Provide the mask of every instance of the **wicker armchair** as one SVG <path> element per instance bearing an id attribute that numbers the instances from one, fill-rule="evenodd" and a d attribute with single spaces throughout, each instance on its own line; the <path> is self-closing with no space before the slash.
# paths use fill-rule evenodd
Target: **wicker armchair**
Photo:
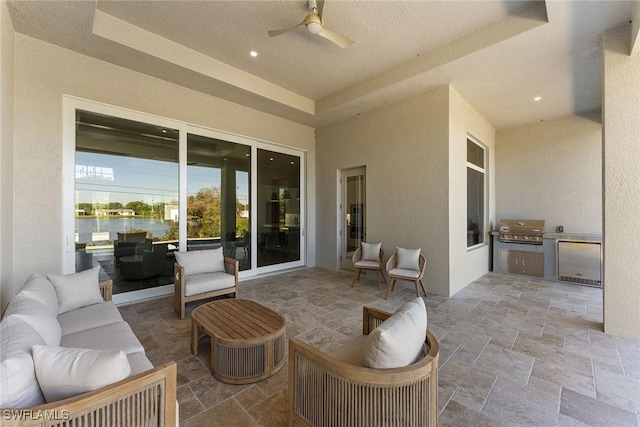
<path id="1" fill-rule="evenodd" d="M 426 260 L 423 255 L 419 255 L 419 270 L 413 270 L 399 269 L 397 268 L 398 254 L 396 253 L 387 262 L 386 267 L 389 277 L 389 282 L 386 293 L 384 298 L 387 299 L 390 293 L 393 289 L 397 280 L 409 281 L 414 283 L 417 297 L 420 297 L 418 285 L 421 287 L 425 297 L 427 296 L 426 290 L 422 281 L 425 272 Z"/>
<path id="2" fill-rule="evenodd" d="M 383 426 L 411 426 L 432 427 L 437 425 L 437 397 L 439 345 L 435 337 L 427 331 L 422 354 L 417 362 L 406 367 L 389 369 L 373 369 L 349 364 L 293 337 L 289 341 L 289 426 L 360 426 L 364 427 Z M 363 334 L 367 335 L 392 314 L 364 306 L 363 321 Z"/>
<path id="3" fill-rule="evenodd" d="M 375 271 L 377 276 L 378 284 L 378 288 L 381 289 L 381 278 L 384 283 L 387 284 L 384 274 L 382 270 L 383 268 L 384 251 L 380 248 L 379 255 L 379 260 L 377 261 L 362 260 L 363 252 L 362 247 L 359 247 L 355 252 L 352 258 L 352 261 L 355 269 L 353 278 L 351 286 L 354 287 L 356 281 L 360 279 L 361 271 L 366 270 Z"/>

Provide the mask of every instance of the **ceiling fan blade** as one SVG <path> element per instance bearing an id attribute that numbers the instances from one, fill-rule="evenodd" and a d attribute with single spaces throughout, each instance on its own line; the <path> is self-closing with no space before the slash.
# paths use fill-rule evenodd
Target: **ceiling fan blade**
<path id="1" fill-rule="evenodd" d="M 290 28 L 285 29 L 273 30 L 268 30 L 268 36 L 273 37 L 284 34 L 291 31 L 296 29 L 301 26 L 306 25 L 310 22 L 310 16 L 312 15 L 307 15 L 304 20 L 295 26 Z"/>
<path id="2" fill-rule="evenodd" d="M 354 41 L 346 37 L 329 30 L 323 28 L 317 35 L 329 40 L 343 48 L 345 48 L 354 43 Z"/>

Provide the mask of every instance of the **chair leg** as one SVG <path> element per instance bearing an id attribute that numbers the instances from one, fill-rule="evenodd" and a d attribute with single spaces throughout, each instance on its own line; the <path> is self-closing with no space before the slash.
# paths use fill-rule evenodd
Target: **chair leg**
<path id="1" fill-rule="evenodd" d="M 413 282 L 415 283 L 414 284 L 416 293 L 416 297 L 420 298 L 418 297 L 420 297 L 419 293 L 418 282 L 417 280 Z"/>
<path id="2" fill-rule="evenodd" d="M 420 285 L 424 293 L 424 296 L 427 297 L 427 295 L 425 287 L 421 279 L 419 280 L 420 284 Z"/>
<path id="3" fill-rule="evenodd" d="M 381 283 L 380 278 L 381 274 L 381 270 L 376 270 L 377 275 L 378 283 L 379 290 L 381 290 Z"/>
<path id="4" fill-rule="evenodd" d="M 386 294 L 384 298 L 385 300 L 389 298 L 388 297 L 395 284 L 395 280 L 396 281 L 394 278 L 390 278 L 390 280 L 389 284 L 387 288 Z"/>
<path id="5" fill-rule="evenodd" d="M 352 281 L 351 287 L 354 287 L 356 280 L 358 280 L 360 275 L 360 271 L 357 267 L 354 272 L 354 275 Z"/>

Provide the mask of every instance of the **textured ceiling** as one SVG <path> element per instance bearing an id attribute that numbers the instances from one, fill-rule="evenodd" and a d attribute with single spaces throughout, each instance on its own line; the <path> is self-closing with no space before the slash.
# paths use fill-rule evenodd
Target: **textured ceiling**
<path id="1" fill-rule="evenodd" d="M 16 31 L 84 54 L 312 126 L 320 127 L 449 83 L 497 128 L 596 110 L 600 107 L 601 77 L 601 32 L 630 22 L 633 1 L 544 1 L 328 1 L 324 8 L 324 26 L 356 41 L 345 49 L 301 29 L 270 39 L 265 31 L 294 26 L 309 13 L 305 1 L 43 1 L 10 1 L 9 8 Z M 257 50 L 258 58 L 249 57 L 249 50 Z M 534 103 L 532 97 L 543 96 L 541 101 Z"/>

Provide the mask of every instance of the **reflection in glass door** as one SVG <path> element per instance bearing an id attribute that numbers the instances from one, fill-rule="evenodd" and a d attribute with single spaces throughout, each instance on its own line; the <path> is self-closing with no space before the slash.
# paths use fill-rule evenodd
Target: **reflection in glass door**
<path id="1" fill-rule="evenodd" d="M 246 270 L 251 268 L 249 205 L 250 196 L 249 189 L 251 160 L 249 146 L 193 134 L 188 134 L 187 139 L 187 250 L 199 250 L 223 247 L 224 255 L 239 260 L 240 270 Z"/>
<path id="2" fill-rule="evenodd" d="M 301 260 L 301 167 L 301 157 L 293 155 L 258 149 L 257 154 L 257 266 L 261 267 L 294 262 Z"/>
<path id="3" fill-rule="evenodd" d="M 342 246 L 340 268 L 353 270 L 353 265 L 351 260 L 355 251 L 359 248 L 361 242 L 366 239 L 365 215 L 366 211 L 365 194 L 365 168 L 350 169 L 342 171 L 341 180 L 341 189 L 342 195 L 340 215 L 341 219 L 340 231 L 341 237 L 341 248 Z"/>

